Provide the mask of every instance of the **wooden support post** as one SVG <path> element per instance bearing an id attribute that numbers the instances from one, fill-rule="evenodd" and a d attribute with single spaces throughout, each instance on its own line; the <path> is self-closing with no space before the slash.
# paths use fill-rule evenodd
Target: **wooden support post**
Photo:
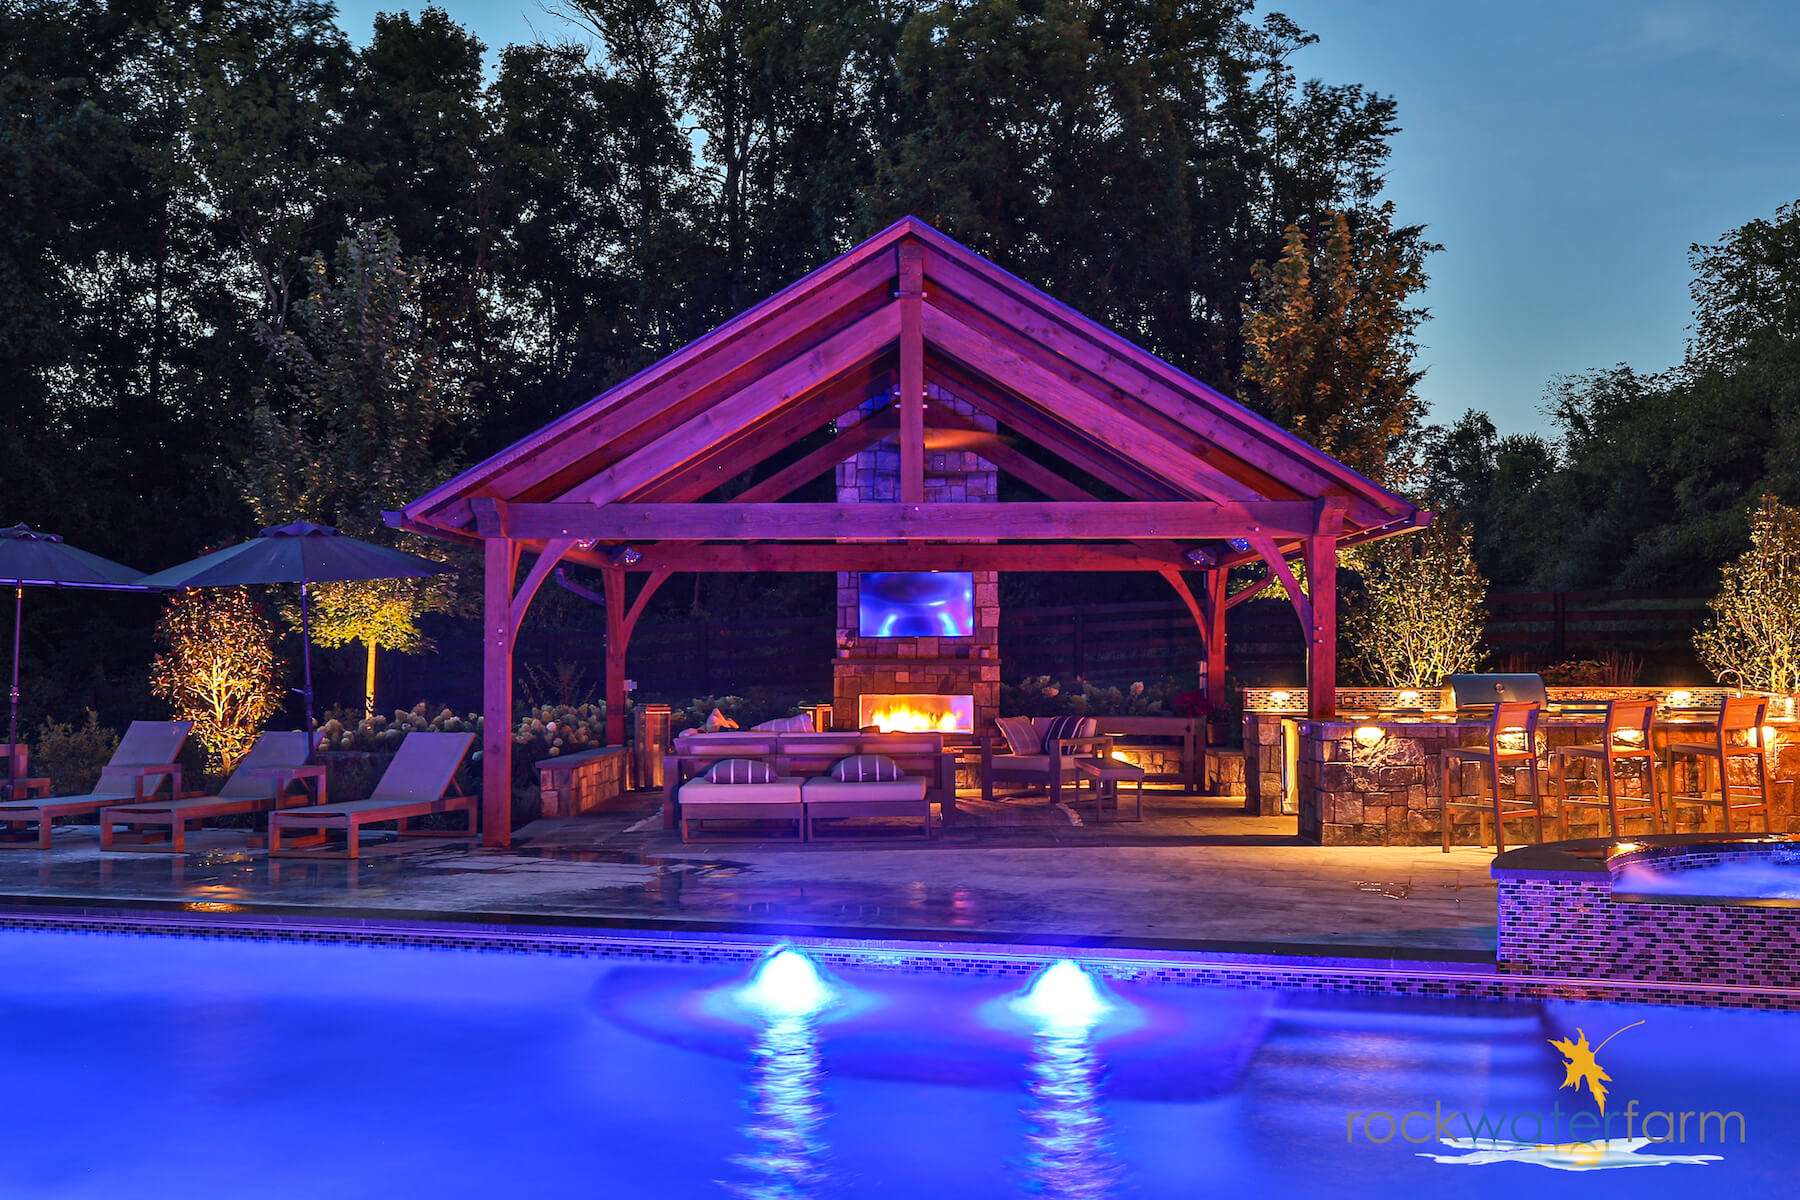
<path id="1" fill-rule="evenodd" d="M 1227 654 L 1227 621 L 1228 607 L 1226 593 L 1228 573 L 1223 567 L 1206 572 L 1203 606 L 1206 616 L 1204 639 L 1205 656 L 1203 688 L 1210 712 L 1219 712 L 1224 709 L 1225 701 Z"/>
<path id="2" fill-rule="evenodd" d="M 900 311 L 899 364 L 900 386 L 900 467 L 901 501 L 907 503 L 922 503 L 925 499 L 924 476 L 924 419 L 925 397 L 924 368 L 922 247 L 915 239 L 901 242 L 898 252 L 899 272 L 898 300 Z"/>
<path id="3" fill-rule="evenodd" d="M 625 572 L 619 567 L 607 567 L 602 573 L 606 621 L 605 644 L 605 716 L 607 745 L 616 746 L 624 743 L 626 695 L 626 652 L 629 635 L 627 619 Z"/>
<path id="4" fill-rule="evenodd" d="M 1309 713 L 1316 719 L 1335 715 L 1337 694 L 1336 683 L 1336 607 L 1337 537 L 1332 535 L 1316 535 L 1305 539 L 1304 552 L 1309 591 L 1308 664 Z"/>
<path id="5" fill-rule="evenodd" d="M 483 706 L 484 716 L 482 772 L 482 843 L 491 847 L 507 847 L 511 842 L 513 695 L 513 651 L 517 632 L 513 615 L 513 582 L 519 559 L 519 543 L 502 535 L 484 538 Z"/>

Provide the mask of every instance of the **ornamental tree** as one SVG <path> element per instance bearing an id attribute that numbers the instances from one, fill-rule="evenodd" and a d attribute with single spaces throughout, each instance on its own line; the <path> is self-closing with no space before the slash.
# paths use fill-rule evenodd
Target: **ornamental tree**
<path id="1" fill-rule="evenodd" d="M 209 769 L 230 772 L 283 701 L 281 663 L 275 651 L 275 629 L 267 616 L 243 588 L 185 590 L 172 595 L 159 622 L 157 636 L 162 649 L 152 663 L 152 691 L 171 704 L 175 718 L 194 722 L 193 735 L 207 749 Z"/>
<path id="2" fill-rule="evenodd" d="M 1439 687 L 1449 675 L 1474 669 L 1483 657 L 1486 582 L 1473 562 L 1471 530 L 1443 518 L 1418 534 L 1387 539 L 1372 546 L 1362 570 L 1362 590 L 1347 597 L 1343 618 L 1345 663 L 1369 685 L 1402 688 Z"/>
<path id="3" fill-rule="evenodd" d="M 1712 614 L 1693 640 L 1701 663 L 1722 683 L 1750 690 L 1790 694 L 1800 690 L 1800 555 L 1800 511 L 1782 504 L 1773 496 L 1765 496 L 1750 518 L 1750 548 L 1721 568 L 1720 590 L 1708 604 Z"/>

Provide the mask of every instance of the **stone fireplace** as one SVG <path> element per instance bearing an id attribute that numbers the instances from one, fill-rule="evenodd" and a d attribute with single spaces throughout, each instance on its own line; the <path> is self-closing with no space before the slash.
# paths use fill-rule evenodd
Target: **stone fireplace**
<path id="1" fill-rule="evenodd" d="M 833 673 L 833 725 L 841 730 L 885 723 L 867 718 L 878 709 L 896 710 L 911 702 L 912 713 L 891 718 L 897 722 L 948 721 L 961 733 L 989 731 L 998 712 L 1000 687 L 998 575 L 994 572 L 973 572 L 973 635 L 868 637 L 859 634 L 859 573 L 837 573 L 837 652 Z M 971 449 L 935 448 L 928 441 L 925 465 L 925 499 L 929 502 L 991 503 L 997 499 L 997 471 Z M 837 500 L 842 503 L 899 501 L 899 446 L 889 438 L 843 462 L 836 469 Z M 992 430 L 993 421 L 939 388 L 927 386 L 929 403 L 957 413 L 966 424 Z M 841 429 L 889 409 L 889 398 L 874 399 L 838 420 Z"/>

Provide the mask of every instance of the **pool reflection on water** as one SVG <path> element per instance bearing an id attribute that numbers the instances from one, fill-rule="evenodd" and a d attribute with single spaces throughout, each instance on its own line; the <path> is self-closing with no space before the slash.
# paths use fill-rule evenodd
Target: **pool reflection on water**
<path id="1" fill-rule="evenodd" d="M 831 1003 L 797 1012 L 757 1011 L 738 1002 L 748 969 L 433 950 L 25 932 L 0 934 L 0 1013 L 15 1033 L 0 1060 L 0 1094 L 10 1099 L 0 1195 L 86 1197 L 226 1196 L 540 1196 L 674 1197 L 999 1196 L 1119 1197 L 1364 1194 L 1652 1196 L 1786 1190 L 1800 1164 L 1800 1102 L 1788 1078 L 1800 1054 L 1800 1019 L 1790 1015 L 1594 1004 L 1440 1002 L 1107 982 L 1107 1012 L 1092 1023 L 1034 1025 L 1015 1010 L 1020 981 L 868 970 L 827 972 Z M 1721 1157 L 1649 1170 L 1551 1170 L 1529 1161 L 1447 1165 L 1421 1155 L 1462 1156 L 1452 1146 L 1350 1138 L 1356 1114 L 1442 1110 L 1504 1113 L 1592 1110 L 1589 1093 L 1564 1088 L 1563 1060 L 1548 1039 L 1644 1022 L 1605 1047 L 1610 1106 L 1744 1113 L 1744 1143 L 1664 1146 Z"/>

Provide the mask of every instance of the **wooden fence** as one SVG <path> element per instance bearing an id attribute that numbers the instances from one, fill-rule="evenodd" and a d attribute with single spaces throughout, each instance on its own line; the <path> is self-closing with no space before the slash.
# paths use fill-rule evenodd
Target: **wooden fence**
<path id="1" fill-rule="evenodd" d="M 1000 653 L 1005 678 L 1010 681 L 1026 676 L 1048 675 L 1064 680 L 1079 676 L 1104 686 L 1121 686 L 1135 681 L 1193 677 L 1201 651 L 1197 629 L 1187 609 L 1177 602 L 1152 601 L 1101 605 L 1002 609 Z M 1303 655 L 1301 632 L 1291 607 L 1285 601 L 1254 600 L 1232 610 L 1228 618 L 1227 636 L 1234 675 L 1258 680 L 1298 667 Z"/>
<path id="2" fill-rule="evenodd" d="M 1558 592 L 1499 592 L 1489 594 L 1486 640 L 1499 656 L 1521 653 L 1550 663 L 1617 652 L 1657 658 L 1674 654 L 1686 659 L 1694 631 L 1701 626 L 1706 612 L 1706 597 L 1689 593 L 1650 591 L 1562 591 Z"/>

